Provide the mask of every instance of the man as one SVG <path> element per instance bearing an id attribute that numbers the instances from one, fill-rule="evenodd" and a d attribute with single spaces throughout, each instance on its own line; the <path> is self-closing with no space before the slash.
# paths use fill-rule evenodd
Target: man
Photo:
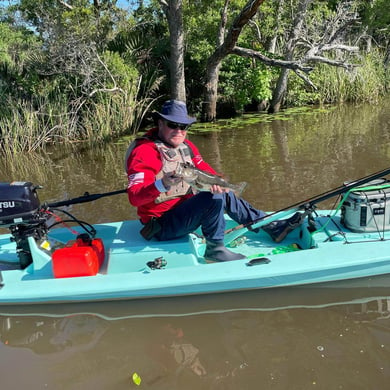
<path id="1" fill-rule="evenodd" d="M 186 138 L 188 127 L 197 120 L 188 116 L 185 103 L 175 100 L 168 100 L 163 106 L 161 112 L 156 114 L 157 127 L 150 130 L 141 138 L 131 144 L 126 154 L 126 167 L 128 175 L 128 195 L 130 203 L 136 207 L 141 221 L 145 226 L 140 233 L 147 239 L 169 240 L 181 237 L 195 230 L 200 226 L 206 239 L 205 259 L 213 261 L 231 261 L 245 258 L 245 256 L 228 250 L 223 243 L 225 226 L 224 211 L 239 224 L 246 224 L 262 218 L 266 215 L 263 211 L 256 209 L 243 199 L 236 197 L 234 193 L 215 185 L 211 187 L 210 192 L 201 192 L 194 194 L 190 186 L 179 177 L 175 176 L 175 169 L 178 163 L 189 163 L 197 168 L 212 174 L 216 174 L 213 168 L 204 161 L 196 146 Z M 302 214 L 298 213 L 289 219 L 270 223 L 263 228 L 275 241 L 279 242 L 291 231 L 300 224 Z"/>

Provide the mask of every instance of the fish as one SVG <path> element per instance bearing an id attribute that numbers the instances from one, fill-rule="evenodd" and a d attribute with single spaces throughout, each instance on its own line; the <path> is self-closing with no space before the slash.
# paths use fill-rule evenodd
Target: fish
<path id="1" fill-rule="evenodd" d="M 179 163 L 174 173 L 175 177 L 180 177 L 192 187 L 198 191 L 210 191 L 212 185 L 217 185 L 222 188 L 232 190 L 235 194 L 239 196 L 244 190 L 247 184 L 246 182 L 241 182 L 237 184 L 232 184 L 227 181 L 221 177 L 201 170 L 193 166 L 189 163 Z"/>

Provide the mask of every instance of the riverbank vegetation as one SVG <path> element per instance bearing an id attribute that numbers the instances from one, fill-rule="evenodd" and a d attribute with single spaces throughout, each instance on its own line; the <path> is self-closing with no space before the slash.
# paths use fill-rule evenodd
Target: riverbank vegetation
<path id="1" fill-rule="evenodd" d="M 386 0 L 337 0 L 326 2 L 315 0 L 259 0 L 255 1 L 235 0 L 168 0 L 128 1 L 129 9 L 119 8 L 114 0 L 75 0 L 71 1 L 39 0 L 21 0 L 12 2 L 12 6 L 0 8 L 0 149 L 7 154 L 37 150 L 54 143 L 76 143 L 86 140 L 101 142 L 126 134 L 136 134 L 152 110 L 160 107 L 162 101 L 170 97 L 186 100 L 192 113 L 206 122 L 245 111 L 262 111 L 271 114 L 282 108 L 312 104 L 355 102 L 375 102 L 389 92 L 390 34 L 390 13 Z"/>

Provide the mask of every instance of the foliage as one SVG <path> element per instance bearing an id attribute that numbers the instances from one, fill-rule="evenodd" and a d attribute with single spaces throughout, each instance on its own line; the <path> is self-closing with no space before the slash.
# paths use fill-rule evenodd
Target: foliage
<path id="1" fill-rule="evenodd" d="M 26 69 L 26 64 L 30 56 L 39 48 L 40 42 L 38 38 L 29 30 L 23 27 L 14 27 L 4 21 L 0 23 L 0 104 L 3 97 L 9 94 L 23 96 L 28 88 L 29 79 L 36 79 L 35 75 L 29 75 Z"/>
<path id="2" fill-rule="evenodd" d="M 290 73 L 288 87 L 285 99 L 285 107 L 299 106 L 303 106 L 309 104 L 317 104 L 321 99 L 321 95 L 319 91 L 316 91 L 306 85 L 303 80 L 293 73 Z M 327 72 L 329 68 L 323 65 L 319 65 L 318 69 L 319 68 L 323 70 L 324 77 L 326 77 Z"/>
<path id="3" fill-rule="evenodd" d="M 389 37 L 390 33 L 390 11 L 389 6 L 387 0 L 374 0 L 370 1 L 362 1 L 360 5 L 363 24 L 368 27 L 374 35 L 374 38 L 379 40 L 382 42 Z"/>
<path id="4" fill-rule="evenodd" d="M 8 37 L 14 35 L 12 42 L 6 50 L 7 54 L 15 50 L 25 61 L 19 61 L 11 56 L 1 58 L 2 82 L 0 86 L 0 97 L 3 101 L 0 111 L 0 125 L 2 132 L 0 147 L 7 153 L 35 150 L 53 142 L 71 142 L 84 139 L 103 141 L 127 132 L 137 132 L 142 119 L 154 100 L 153 96 L 161 79 L 156 76 L 153 82 L 147 80 L 141 85 L 142 78 L 137 69 L 135 60 L 118 51 L 111 51 L 107 48 L 114 30 L 110 27 L 114 19 L 110 18 L 110 23 L 105 22 L 108 1 L 100 3 L 104 6 L 97 14 L 88 1 L 72 1 L 72 10 L 60 8 L 59 2 L 47 0 L 34 1 L 22 0 L 18 9 L 30 23 L 34 24 L 38 35 L 15 25 L 7 25 L 0 29 L 0 33 Z M 35 40 L 34 52 L 30 44 L 25 51 L 13 49 L 20 39 L 20 34 L 23 38 L 33 36 Z"/>
<path id="5" fill-rule="evenodd" d="M 44 40 L 52 39 L 61 40 L 62 36 L 72 35 L 78 39 L 97 42 L 102 48 L 114 36 L 114 25 L 119 24 L 124 17 L 124 11 L 115 6 L 113 1 L 107 0 L 100 0 L 97 8 L 88 0 L 75 0 L 68 2 L 69 6 L 65 6 L 64 3 L 56 0 L 20 0 L 19 4 L 15 6 L 16 10 L 21 13 L 23 20 L 30 24 Z"/>
<path id="6" fill-rule="evenodd" d="M 220 90 L 225 99 L 234 102 L 236 110 L 243 110 L 245 105 L 255 102 L 259 102 L 270 99 L 272 93 L 270 87 L 273 75 L 272 69 L 268 69 L 261 64 L 257 64 L 254 60 L 237 56 L 230 56 L 224 61 L 220 79 Z"/>
<path id="7" fill-rule="evenodd" d="M 161 12 L 160 13 L 154 4 L 149 7 L 141 7 L 134 12 L 134 14 L 129 16 L 127 23 L 123 24 L 115 37 L 108 45 L 109 50 L 120 54 L 124 61 L 134 64 L 142 78 L 140 88 L 140 93 L 145 93 L 151 88 L 156 95 L 160 92 L 156 88 L 157 83 L 161 91 L 167 91 L 169 83 L 167 83 L 169 77 L 162 77 L 169 74 L 169 40 L 166 23 Z"/>

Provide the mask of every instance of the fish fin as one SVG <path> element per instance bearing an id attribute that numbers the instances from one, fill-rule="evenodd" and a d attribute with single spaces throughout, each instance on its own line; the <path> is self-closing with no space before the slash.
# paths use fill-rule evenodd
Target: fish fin
<path id="1" fill-rule="evenodd" d="M 236 185 L 236 189 L 234 191 L 237 196 L 241 196 L 241 195 L 245 189 L 247 185 L 247 182 L 241 182 Z"/>
<path id="2" fill-rule="evenodd" d="M 197 180 L 196 180 L 191 184 L 199 191 L 205 191 L 206 189 L 206 187 L 201 183 Z"/>

